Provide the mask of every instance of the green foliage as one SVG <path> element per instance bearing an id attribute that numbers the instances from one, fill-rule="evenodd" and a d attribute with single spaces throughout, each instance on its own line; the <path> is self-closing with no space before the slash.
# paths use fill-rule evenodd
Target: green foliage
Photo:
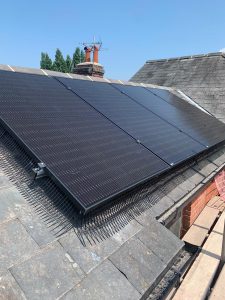
<path id="1" fill-rule="evenodd" d="M 80 60 L 81 62 L 85 62 L 85 54 L 83 50 L 81 50 L 80 55 Z"/>
<path id="2" fill-rule="evenodd" d="M 54 71 L 65 72 L 63 73 L 67 72 L 67 66 L 61 51 L 58 49 L 57 48 L 55 55 L 55 59 L 53 65 L 53 69 Z"/>
<path id="3" fill-rule="evenodd" d="M 62 53 L 59 49 L 56 50 L 54 62 L 52 62 L 52 61 L 48 54 L 43 52 L 41 53 L 40 68 L 43 69 L 52 70 L 65 73 L 68 72 L 72 72 L 74 67 L 78 64 L 85 61 L 85 55 L 84 51 L 77 47 L 74 52 L 72 58 L 68 55 L 67 55 L 65 60 Z"/>
<path id="4" fill-rule="evenodd" d="M 75 50 L 74 54 L 73 55 L 73 67 L 77 67 L 75 66 L 81 62 L 81 52 L 79 47 L 78 46 Z"/>
<path id="5" fill-rule="evenodd" d="M 52 61 L 50 57 L 49 57 L 47 53 L 43 53 L 42 51 L 41 55 L 40 68 L 43 69 L 51 70 L 52 68 Z"/>
<path id="6" fill-rule="evenodd" d="M 69 72 L 67 73 L 72 72 L 72 60 L 70 56 L 68 54 L 66 57 L 66 72 Z"/>

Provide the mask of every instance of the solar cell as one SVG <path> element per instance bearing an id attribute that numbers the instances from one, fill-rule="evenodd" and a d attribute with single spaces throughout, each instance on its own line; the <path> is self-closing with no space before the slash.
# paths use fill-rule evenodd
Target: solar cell
<path id="1" fill-rule="evenodd" d="M 152 96 L 153 93 L 157 97 L 150 97 L 149 100 L 143 98 L 138 100 L 139 101 L 154 112 L 159 113 L 162 117 L 182 130 L 204 145 L 210 147 L 217 144 L 225 139 L 225 125 L 214 117 L 198 109 L 194 106 L 187 102 L 181 99 L 172 93 L 166 90 L 160 89 L 147 88 L 146 90 L 150 91 Z"/>
<path id="2" fill-rule="evenodd" d="M 169 165 L 162 160 L 104 116 L 80 98 L 65 88 L 54 79 L 46 76 L 12 72 L 0 71 L 0 116 L 4 123 L 14 131 L 16 135 L 29 149 L 39 161 L 44 162 L 53 178 L 65 188 L 79 207 L 86 211 L 92 209 L 116 195 L 164 171 L 169 169 Z"/>
<path id="3" fill-rule="evenodd" d="M 205 147 L 172 125 L 144 107 L 134 101 L 126 95 L 119 91 L 110 84 L 97 82 L 60 78 L 57 79 L 71 89 L 78 95 L 109 119 L 135 139 L 169 164 L 174 165 L 191 157 L 204 150 Z M 151 95 L 147 90 L 146 92 L 151 98 Z M 128 89 L 133 87 L 131 86 L 127 86 Z M 122 90 L 124 85 L 120 85 Z M 138 92 L 135 88 L 134 91 Z"/>

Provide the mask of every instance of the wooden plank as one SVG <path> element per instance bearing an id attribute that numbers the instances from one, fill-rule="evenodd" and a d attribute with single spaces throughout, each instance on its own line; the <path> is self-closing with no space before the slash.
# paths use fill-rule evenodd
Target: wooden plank
<path id="1" fill-rule="evenodd" d="M 218 278 L 211 294 L 209 300 L 220 300 L 225 298 L 225 270 L 225 266 L 224 266 Z"/>
<path id="2" fill-rule="evenodd" d="M 210 207 L 214 205 L 214 203 L 219 199 L 217 198 L 221 199 L 220 198 L 219 196 L 214 196 L 207 204 L 207 206 L 211 206 Z"/>
<path id="3" fill-rule="evenodd" d="M 225 202 L 220 198 L 218 198 L 216 202 L 211 206 L 212 208 L 220 210 L 220 206 Z"/>
<path id="4" fill-rule="evenodd" d="M 211 228 L 219 213 L 219 211 L 213 208 L 206 206 L 190 228 L 187 232 L 182 239 L 184 241 L 197 246 L 201 246 L 207 235 L 210 228 Z"/>
<path id="5" fill-rule="evenodd" d="M 191 268 L 181 284 L 178 290 L 173 299 L 176 300 L 196 300 L 205 299 L 219 264 L 221 252 L 223 232 L 225 216 L 224 212 L 219 219 L 209 237 L 203 247 L 201 252 L 193 264 Z"/>

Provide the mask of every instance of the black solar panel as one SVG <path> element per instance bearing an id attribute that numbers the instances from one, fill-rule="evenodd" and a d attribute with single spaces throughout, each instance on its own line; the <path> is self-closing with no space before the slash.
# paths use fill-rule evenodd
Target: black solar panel
<path id="1" fill-rule="evenodd" d="M 168 169 L 169 165 L 143 146 L 84 101 L 66 89 L 54 79 L 46 76 L 0 71 L 0 117 L 15 133 L 22 142 L 30 149 L 37 159 L 45 163 L 50 173 L 74 198 L 74 202 L 86 211 L 137 184 L 146 180 Z"/>
<path id="2" fill-rule="evenodd" d="M 181 99 L 172 93 L 166 90 L 159 89 L 147 88 L 151 93 L 158 97 L 150 97 L 149 102 L 143 99 L 139 101 L 153 111 L 160 114 L 162 117 L 182 130 L 204 145 L 210 147 L 224 140 L 225 138 L 225 125 L 217 119 L 215 117 L 211 116 L 185 101 Z"/>
<path id="3" fill-rule="evenodd" d="M 112 121 L 135 139 L 169 164 L 174 165 L 204 150 L 205 147 L 172 125 L 162 119 L 154 113 L 137 103 L 130 98 L 123 94 L 111 85 L 107 83 L 103 83 L 63 78 L 58 78 L 61 82 L 70 88 L 82 98 Z M 139 92 L 135 88 L 128 86 L 128 90 L 132 92 Z M 151 95 L 147 90 L 146 92 L 150 99 Z M 122 90 L 123 89 L 122 85 L 120 85 Z"/>

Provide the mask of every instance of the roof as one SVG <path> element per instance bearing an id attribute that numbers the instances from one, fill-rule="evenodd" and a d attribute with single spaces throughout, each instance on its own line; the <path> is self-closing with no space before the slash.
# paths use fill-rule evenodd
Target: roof
<path id="1" fill-rule="evenodd" d="M 199 162 L 170 181 L 170 193 L 163 197 L 151 208 L 138 217 L 134 218 L 123 229 L 99 243 L 82 245 L 73 229 L 60 237 L 55 236 L 28 202 L 19 192 L 2 170 L 0 172 L 0 228 L 1 232 L 0 239 L 0 291 L 3 299 L 85 299 L 98 299 L 102 298 L 109 299 L 140 299 L 141 295 L 148 295 L 154 286 L 168 269 L 174 259 L 182 249 L 183 243 L 171 232 L 158 222 L 167 220 L 166 214 L 178 213 L 179 208 L 191 200 L 193 196 L 219 172 L 225 163 L 225 147 Z"/>
<path id="2" fill-rule="evenodd" d="M 169 273 L 168 278 L 171 278 L 171 273 L 179 273 L 176 260 L 182 261 L 184 247 L 184 243 L 165 227 L 181 213 L 182 208 L 196 196 L 214 177 L 225 166 L 225 146 L 219 145 L 211 149 L 206 153 L 166 174 L 163 178 L 130 193 L 121 201 L 124 206 L 119 207 L 118 202 L 107 211 L 108 222 L 101 223 L 101 218 L 106 215 L 97 215 L 95 220 L 100 229 L 101 235 L 97 235 L 97 239 L 92 239 L 90 232 L 96 234 L 96 227 L 87 222 L 83 227 L 91 229 L 83 232 L 89 243 L 82 244 L 77 226 L 59 206 L 57 200 L 61 204 L 65 199 L 48 180 L 49 189 L 39 184 L 35 185 L 28 171 L 29 162 L 10 139 L 5 143 L 0 139 L 0 236 L 0 294 L 6 299 L 101 299 L 139 299 L 143 296 L 147 297 L 165 274 Z M 66 226 L 66 230 L 59 235 L 55 234 L 58 229 Z M 124 203 L 132 204 L 132 210 L 126 209 Z M 40 72 L 40 70 L 29 70 L 29 72 Z M 63 76 L 77 76 L 64 74 L 57 74 Z"/>
<path id="3" fill-rule="evenodd" d="M 172 87 L 179 89 L 216 117 L 225 123 L 225 58 L 224 53 L 217 52 L 208 54 L 187 56 L 166 59 L 154 60 L 148 60 L 144 65 L 131 79 L 131 81 L 138 82 L 149 83 L 163 86 Z"/>

